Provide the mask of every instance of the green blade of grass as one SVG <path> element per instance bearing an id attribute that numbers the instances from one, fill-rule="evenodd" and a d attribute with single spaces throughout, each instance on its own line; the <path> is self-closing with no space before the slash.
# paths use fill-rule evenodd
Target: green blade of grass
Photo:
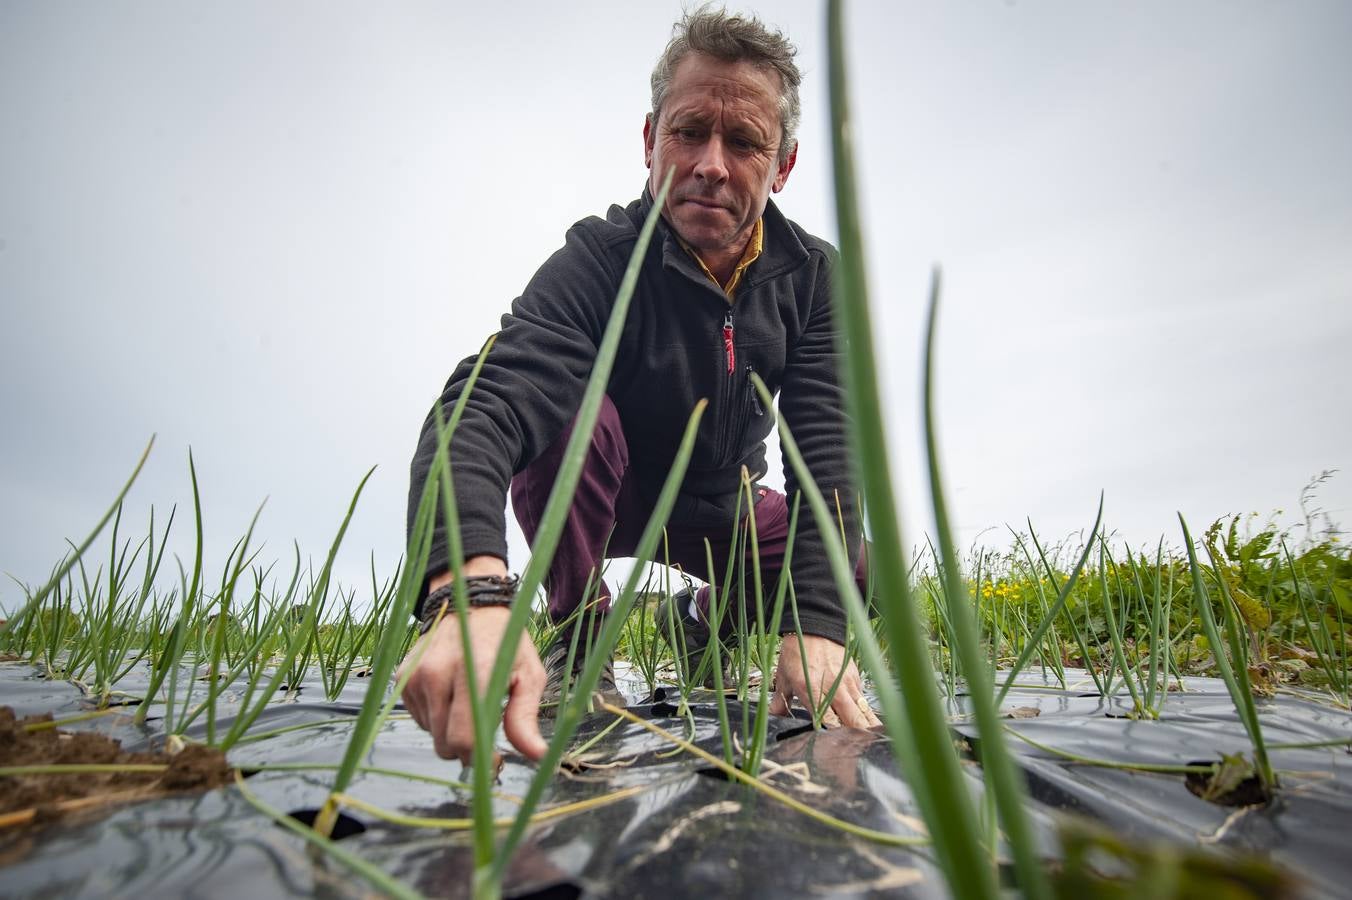
<path id="1" fill-rule="evenodd" d="M 263 693 L 251 706 L 246 703 L 241 708 L 220 746 L 223 751 L 227 750 L 242 736 L 258 717 L 281 685 L 303 645 L 310 641 L 315 633 L 318 607 L 327 587 L 336 556 L 364 488 L 374 471 L 373 466 L 360 481 L 352 497 L 343 520 L 328 551 L 318 582 L 312 588 L 310 601 L 307 605 L 302 620 L 296 624 L 287 642 L 286 654 Z"/>
<path id="2" fill-rule="evenodd" d="M 1123 639 L 1123 625 L 1119 624 L 1114 596 L 1108 585 L 1106 573 L 1107 562 L 1110 558 L 1106 541 L 1100 540 L 1099 579 L 1104 611 L 1107 620 L 1110 643 L 1113 655 L 1113 664 L 1122 674 L 1124 683 L 1133 702 L 1133 715 L 1138 715 L 1145 711 L 1137 689 L 1134 673 L 1126 660 Z"/>
<path id="3" fill-rule="evenodd" d="M 199 489 L 192 452 L 189 448 L 189 467 L 193 496 L 195 523 L 194 563 L 191 581 L 187 579 L 180 565 L 180 580 L 183 590 L 182 607 L 169 643 L 168 652 L 163 659 L 157 662 L 157 668 L 146 694 L 147 699 L 154 698 L 160 686 L 167 680 L 168 686 L 164 724 L 166 733 L 173 733 L 173 719 L 180 664 L 187 647 L 188 632 L 194 617 L 201 586 L 201 573 L 204 548 L 203 523 Z M 138 711 L 137 724 L 142 724 L 148 707 L 144 706 Z"/>
<path id="4" fill-rule="evenodd" d="M 1309 611 L 1306 596 L 1307 592 L 1311 593 L 1307 580 L 1301 577 L 1289 549 L 1283 539 L 1280 548 L 1292 581 L 1293 590 L 1297 598 L 1299 611 L 1311 646 L 1321 669 L 1345 705 L 1348 701 L 1348 684 L 1346 674 L 1346 664 L 1347 650 L 1343 651 L 1343 668 L 1339 669 L 1334 648 L 1335 643 L 1325 615 L 1320 609 L 1316 608 L 1316 616 L 1312 618 Z M 1320 628 L 1316 631 L 1313 621 L 1318 621 Z M 1334 606 L 1338 609 L 1335 597 Z"/>
<path id="5" fill-rule="evenodd" d="M 246 552 L 264 504 L 260 504 L 251 520 L 245 535 L 241 540 L 234 566 L 227 565 L 227 570 L 231 572 L 229 579 L 223 586 L 219 596 L 217 618 L 213 629 L 207 701 L 207 744 L 214 744 L 216 732 L 216 700 L 228 684 L 222 685 L 218 679 L 221 662 L 225 647 L 225 634 L 234 593 L 239 577 L 252 559 L 246 557 Z"/>
<path id="6" fill-rule="evenodd" d="M 1044 613 L 1042 621 L 1029 638 L 1022 652 L 1008 672 L 1007 676 L 994 700 L 997 708 L 1001 705 L 1019 673 L 1027 663 L 1053 625 L 1056 618 L 1064 608 L 1089 556 L 1093 543 L 1101 525 L 1104 501 L 1102 492 L 1095 521 L 1083 551 L 1065 584 L 1058 591 L 1057 598 Z M 1054 648 L 1053 653 L 1059 657 L 1059 650 Z M 1026 557 L 1028 552 L 1023 548 Z M 1032 530 L 1030 522 L 1030 535 Z"/>
<path id="7" fill-rule="evenodd" d="M 450 435 L 473 387 L 471 379 L 459 397 L 450 427 L 443 427 L 439 410 L 434 410 L 438 451 L 438 476 L 444 525 L 452 571 L 453 605 L 458 627 L 466 686 L 474 734 L 474 764 L 472 769 L 475 866 L 480 869 L 491 860 L 494 848 L 494 831 L 492 797 L 491 793 L 495 767 L 492 763 L 492 740 L 497 726 L 498 712 L 481 697 L 470 632 L 468 594 L 462 569 L 464 556 L 459 519 L 454 497 L 454 479 L 448 451 Z M 514 657 L 517 641 L 503 641 L 498 655 Z M 412 665 L 406 674 L 412 674 Z"/>
<path id="8" fill-rule="evenodd" d="M 1248 669 L 1242 625 L 1226 580 L 1221 573 L 1220 564 L 1208 547 L 1220 589 L 1222 609 L 1226 620 L 1226 634 L 1228 638 L 1235 680 L 1239 693 L 1236 704 L 1242 717 L 1249 729 L 1255 752 L 1255 760 L 1259 774 L 1268 789 L 1276 786 L 1258 716 Z"/>
<path id="9" fill-rule="evenodd" d="M 484 345 L 452 412 L 448 426 L 438 434 L 436 453 L 416 510 L 408 548 L 410 563 L 403 571 L 391 613 L 390 623 L 383 633 L 371 666 L 370 679 L 360 712 L 329 795 L 315 822 L 315 830 L 324 835 L 329 834 L 337 816 L 335 796 L 346 791 L 360 764 L 367 754 L 384 719 L 383 713 L 385 692 L 402 651 L 407 629 L 399 626 L 411 616 L 423 584 L 423 573 L 430 550 L 439 490 L 449 464 L 447 447 L 493 344 L 491 337 Z"/>
<path id="10" fill-rule="evenodd" d="M 236 786 L 246 801 L 275 822 L 297 835 L 357 873 L 387 896 L 407 900 L 421 900 L 422 894 L 390 876 L 373 864 L 366 861 L 296 820 L 267 804 L 247 787 L 242 776 L 236 771 Z"/>
<path id="11" fill-rule="evenodd" d="M 47 596 L 79 561 L 86 550 L 97 538 L 109 521 L 119 510 L 124 499 L 130 490 L 145 464 L 154 445 L 155 437 L 152 435 L 136 464 L 131 474 L 105 513 L 87 537 L 75 548 L 75 552 L 60 564 L 42 587 L 31 596 L 23 608 L 10 621 L 22 620 L 27 609 L 39 610 Z M 2 630 L 8 626 L 0 626 Z"/>
<path id="12" fill-rule="evenodd" d="M 712 658 L 714 689 L 714 698 L 719 720 L 719 730 L 724 750 L 724 760 L 730 765 L 734 763 L 733 737 L 728 715 L 726 692 L 723 676 L 722 643 L 720 635 L 721 622 L 727 606 L 726 596 L 720 601 L 712 575 L 713 566 L 711 545 L 707 538 L 704 542 L 707 565 L 711 573 L 708 598 L 709 610 L 711 614 L 711 635 L 705 655 Z M 728 569 L 731 570 L 731 555 Z M 736 540 L 732 546 L 736 549 Z"/>
<path id="13" fill-rule="evenodd" d="M 1163 549 L 1163 538 L 1161 538 L 1157 548 L 1155 568 L 1154 588 L 1150 603 L 1150 654 L 1148 662 L 1145 702 L 1153 717 L 1158 718 L 1165 692 L 1158 691 L 1158 683 L 1162 645 L 1165 639 L 1164 607 L 1162 595 L 1163 583 L 1162 573 Z M 1145 564 L 1142 557 L 1142 566 L 1133 565 L 1133 572 L 1139 592 L 1145 597 L 1145 586 L 1140 575 L 1140 569 Z M 1159 703 L 1155 702 L 1158 693 Z"/>
<path id="14" fill-rule="evenodd" d="M 522 574 L 518 595 L 528 601 L 515 604 L 504 633 L 504 646 L 513 646 L 524 629 L 530 612 L 530 600 L 542 584 L 556 549 L 589 446 L 591 437 L 618 350 L 630 302 L 638 281 L 638 275 L 672 180 L 674 170 L 668 172 L 654 200 L 652 208 L 638 235 L 628 266 L 620 284 L 610 318 L 597 351 L 595 362 L 552 490 L 545 507 L 532 549 L 531 559 Z M 501 654 L 496 662 L 485 692 L 489 707 L 496 708 L 505 694 L 513 662 L 513 654 Z"/>
<path id="15" fill-rule="evenodd" d="M 1019 886 L 1027 897 L 1048 898 L 1053 895 L 1041 862 L 1027 810 L 1027 793 L 1022 777 L 1005 742 L 1003 728 L 993 698 L 992 678 L 983 661 L 976 625 L 968 609 L 957 603 L 952 611 L 957 650 L 960 655 L 981 742 L 980 761 L 994 795 L 996 805 L 1014 860 Z M 943 490 L 937 441 L 933 372 L 939 279 L 935 272 L 926 333 L 923 400 L 927 459 L 936 531 L 944 561 L 944 572 L 954 596 L 963 588 Z"/>
<path id="16" fill-rule="evenodd" d="M 875 688 L 882 711 L 882 721 L 894 743 L 894 754 L 932 836 L 939 825 L 950 838 L 950 829 L 963 827 L 961 817 L 966 816 L 971 841 L 970 850 L 980 862 L 981 851 L 976 832 L 976 818 L 923 647 L 910 666 L 895 657 L 907 644 L 896 640 L 888 646 L 899 676 L 895 679 L 868 624 L 867 612 L 859 596 L 842 543 L 829 538 L 823 543 L 837 591 L 859 635 L 858 651 L 866 670 L 873 675 Z M 831 514 L 801 455 L 790 429 L 781 419 L 778 428 L 785 459 L 796 473 L 804 496 L 822 534 L 833 535 Z M 899 559 L 878 561 L 880 590 L 885 593 L 894 569 L 906 570 Z M 904 604 L 882 604 L 884 619 L 904 612 Z M 919 619 L 911 610 L 910 639 L 923 641 L 919 628 Z M 755 373 L 752 379 L 768 408 L 771 395 Z M 873 546 L 884 554 L 888 549 L 875 525 Z M 794 592 L 791 580 L 788 588 L 791 605 Z M 921 717 L 927 709 L 934 719 Z M 946 766 L 945 753 L 953 764 Z"/>
<path id="17" fill-rule="evenodd" d="M 1071 632 L 1081 653 L 1086 670 L 1101 696 L 1107 697 L 1109 689 L 1109 683 L 1102 679 L 1093 667 L 1085 632 L 1079 626 L 1071 612 L 1067 610 L 1066 615 L 1071 627 Z M 1056 584 L 1056 574 L 1030 522 L 1030 538 L 1033 542 L 1050 583 Z M 1093 545 L 1093 534 L 1085 543 L 1085 548 L 1080 565 L 1082 569 L 1083 560 L 1087 560 L 1088 554 Z M 1069 599 L 1072 585 L 1066 589 L 1067 602 Z"/>
<path id="18" fill-rule="evenodd" d="M 833 561 L 838 590 L 859 623 L 861 649 L 870 665 L 897 756 L 933 838 L 937 856 L 954 895 L 966 898 L 996 898 L 995 874 L 981 851 L 979 825 L 934 684 L 927 648 L 908 583 L 887 454 L 866 290 L 863 243 L 857 202 L 845 66 L 842 0 L 829 0 L 828 33 L 832 147 L 840 253 L 835 312 L 843 361 L 852 445 L 869 513 L 870 532 L 876 552 L 877 578 L 891 657 L 906 695 L 906 703 L 888 686 L 892 674 L 884 667 L 876 646 L 870 647 L 868 620 L 851 582 L 851 561 L 844 559 L 843 548 L 827 538 L 829 516 L 818 514 L 812 492 L 806 492 Z"/>
<path id="19" fill-rule="evenodd" d="M 1197 559 L 1194 545 L 1186 522 L 1180 513 L 1179 519 L 1183 531 L 1196 602 L 1199 614 L 1219 672 L 1254 746 L 1259 776 L 1265 787 L 1270 789 L 1274 784 L 1273 775 L 1267 763 L 1266 751 L 1263 747 L 1261 728 L 1254 710 L 1251 691 L 1246 696 L 1226 655 L 1225 646 L 1215 620 L 1208 591 L 1203 580 L 1201 566 Z M 1236 660 L 1236 665 L 1243 665 L 1243 658 Z"/>
<path id="20" fill-rule="evenodd" d="M 515 819 L 483 879 L 489 886 L 499 886 L 511 855 L 521 839 L 547 784 L 553 777 L 570 740 L 591 701 L 591 694 L 618 639 L 624 622 L 634 603 L 642 575 L 640 566 L 634 566 L 611 614 L 607 615 L 593 651 L 589 653 L 571 699 L 559 709 L 553 738 L 522 801 Z M 699 423 L 708 403 L 700 399 L 693 411 L 667 477 L 654 505 L 653 512 L 638 541 L 634 555 L 640 561 L 653 559 L 681 485 L 692 453 Z"/>
<path id="21" fill-rule="evenodd" d="M 802 494 L 795 494 L 790 516 L 783 558 L 767 635 L 778 636 L 788 587 L 791 581 L 792 552 L 796 535 Z M 763 667 L 753 735 L 744 771 L 753 778 L 757 777 L 764 756 L 768 721 L 770 679 Z"/>

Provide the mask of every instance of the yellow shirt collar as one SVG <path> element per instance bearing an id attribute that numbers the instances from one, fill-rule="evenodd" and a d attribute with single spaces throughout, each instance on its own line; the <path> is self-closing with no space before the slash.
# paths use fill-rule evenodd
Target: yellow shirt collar
<path id="1" fill-rule="evenodd" d="M 709 280 L 723 290 L 730 300 L 734 298 L 735 292 L 741 281 L 746 269 L 761 255 L 763 248 L 763 219 L 758 219 L 754 224 L 752 233 L 742 257 L 727 282 L 721 285 L 695 250 L 677 235 L 681 245 L 695 260 Z"/>

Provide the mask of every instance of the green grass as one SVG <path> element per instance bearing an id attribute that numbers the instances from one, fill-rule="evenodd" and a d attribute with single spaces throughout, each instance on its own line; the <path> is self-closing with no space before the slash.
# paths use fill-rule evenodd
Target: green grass
<path id="1" fill-rule="evenodd" d="M 1289 684 L 1347 708 L 1349 559 L 1336 534 L 1310 535 L 1303 543 L 1266 526 L 1250 535 L 1233 516 L 1212 524 L 1191 555 L 1160 540 L 1150 552 L 1108 546 L 1101 511 L 1087 538 L 1047 547 L 1031 527 L 1004 549 L 975 549 L 959 560 L 953 550 L 929 550 L 890 574 L 872 573 L 882 590 L 896 578 L 915 604 L 908 616 L 920 645 L 916 672 L 952 671 L 943 716 L 953 711 L 956 690 L 982 691 L 997 708 L 1019 670 L 1039 669 L 1054 682 L 1075 665 L 1148 717 L 1167 715 L 1166 682 L 1182 674 L 1228 673 L 1238 715 L 1253 739 L 1252 766 L 1274 790 L 1281 790 L 1257 716 L 1262 694 Z M 84 554 L 60 563 L 61 576 L 28 593 L 28 602 L 0 631 L 0 649 L 40 666 L 50 678 L 81 682 L 96 705 L 125 702 L 118 688 L 130 670 L 150 675 L 143 713 L 156 715 L 169 735 L 206 720 L 208 742 L 224 747 L 269 739 L 252 725 L 265 706 L 304 683 L 336 698 L 357 670 L 372 668 L 370 726 L 354 733 L 345 778 L 350 780 L 397 697 L 375 663 L 403 658 L 412 642 L 407 577 L 419 560 L 384 579 L 373 571 L 362 590 L 334 584 L 330 574 L 361 486 L 320 567 L 305 567 L 298 547 L 287 564 L 263 564 L 251 549 L 252 525 L 217 566 L 197 550 L 168 591 L 156 586 L 173 517 L 150 517 L 140 537 L 126 537 L 121 507 L 111 508 L 103 546 L 91 539 Z M 787 575 L 769 584 L 751 568 L 746 592 L 717 590 L 717 610 L 733 622 L 731 681 L 725 696 L 743 701 L 739 717 L 726 706 L 722 764 L 755 781 L 766 749 L 768 670 L 778 654 L 778 631 L 792 620 L 794 591 Z M 600 644 L 614 643 L 650 689 L 663 684 L 688 699 L 695 687 L 653 619 L 654 603 L 674 588 L 670 569 L 635 567 Z M 570 736 L 587 712 L 589 672 L 564 706 L 555 739 L 513 824 L 488 816 L 481 894 L 496 892 L 511 852 L 532 826 L 531 809 L 550 784 L 557 761 L 576 751 Z M 894 621 L 868 622 L 861 598 L 852 597 L 852 625 L 857 655 L 873 678 L 887 727 L 898 747 L 916 746 L 906 712 L 895 703 L 901 654 Z M 998 797 L 992 790 L 985 814 L 971 806 L 971 863 L 990 873 L 997 825 L 1010 835 Z M 523 603 L 523 626 L 542 647 L 558 632 Z M 931 766 L 902 761 L 908 780 L 938 795 Z M 225 696 L 239 713 L 230 728 L 213 726 Z M 742 585 L 743 573 L 736 566 L 714 575 L 725 585 Z M 954 622 L 966 608 L 975 640 L 958 634 Z M 808 496 L 815 515 L 834 520 L 823 499 Z M 649 533 L 650 558 L 660 558 L 660 527 Z M 470 796 L 493 797 L 492 784 L 473 786 Z M 334 811 L 347 797 L 336 779 Z M 837 575 L 853 590 L 852 569 Z"/>
<path id="2" fill-rule="evenodd" d="M 50 678 L 81 683 L 96 705 L 119 701 L 117 687 L 133 670 L 165 670 L 173 658 L 183 672 L 218 673 L 216 695 L 272 675 L 287 658 L 292 636 L 303 635 L 276 690 L 314 681 L 326 699 L 334 700 L 369 666 L 380 637 L 393 629 L 404 652 L 416 634 L 412 624 L 391 626 L 392 605 L 402 566 L 388 577 L 372 571 L 368 584 L 318 589 L 319 572 L 307 567 L 298 547 L 290 560 L 261 563 L 256 556 L 235 553 L 198 587 L 191 614 L 184 617 L 183 588 L 162 586 L 170 517 L 153 516 L 139 537 L 126 537 L 124 524 L 82 558 L 62 560 L 63 578 L 25 591 L 23 601 L 0 630 L 0 651 L 39 666 Z M 1186 549 L 1161 540 L 1148 550 L 1107 549 L 1094 537 L 1108 526 L 1090 527 L 1086 537 L 1047 547 L 1032 529 L 1014 535 L 1008 548 L 975 548 L 959 562 L 965 577 L 961 591 L 977 612 L 983 653 L 1001 671 L 1000 690 L 1012 683 L 1009 673 L 1034 671 L 1063 684 L 1070 667 L 1124 695 L 1123 661 L 1145 705 L 1160 711 L 1166 684 L 1181 675 L 1215 675 L 1219 671 L 1199 612 Z M 1238 566 L 1225 548 L 1226 534 L 1236 528 L 1236 549 L 1254 541 L 1235 526 L 1240 517 L 1225 517 L 1206 530 L 1222 537 L 1211 552 L 1200 546 L 1199 565 L 1213 597 L 1223 579 L 1245 638 L 1244 651 L 1258 696 L 1283 688 L 1299 689 L 1347 709 L 1352 659 L 1352 558 L 1336 533 L 1319 534 L 1299 547 L 1291 535 L 1274 530 L 1263 560 Z M 618 657 L 633 664 L 647 685 L 689 688 L 705 673 L 683 672 L 651 614 L 659 597 L 680 588 L 680 575 L 660 566 L 645 573 L 637 607 L 618 644 Z M 916 596 L 929 665 L 942 672 L 952 667 L 941 567 L 927 550 L 908 566 L 906 588 Z M 755 614 L 736 605 L 731 614 L 739 635 L 727 644 L 735 674 L 748 673 L 748 684 L 775 659 L 779 643 L 767 619 L 757 650 Z M 536 606 L 526 628 L 541 650 L 559 633 Z M 791 583 L 763 585 L 767 616 L 782 590 L 785 622 L 792 622 Z M 194 687 L 189 717 L 207 700 L 208 689 Z M 316 618 L 302 633 L 297 627 L 317 596 Z M 881 619 L 871 626 L 883 650 L 889 646 Z M 1115 658 L 1114 634 L 1122 646 L 1122 659 Z M 155 692 L 165 700 L 165 683 Z"/>

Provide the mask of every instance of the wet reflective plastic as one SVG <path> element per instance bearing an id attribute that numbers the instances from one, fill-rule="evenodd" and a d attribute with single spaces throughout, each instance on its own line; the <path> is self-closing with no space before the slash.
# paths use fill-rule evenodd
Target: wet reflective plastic
<path id="1" fill-rule="evenodd" d="M 508 896 L 945 896 L 944 886 L 925 849 L 879 845 L 819 823 L 723 775 L 636 724 L 624 722 L 611 729 L 554 779 L 541 810 L 623 792 L 617 800 L 536 824 L 509 868 L 504 888 Z M 259 814 L 233 787 L 198 795 L 163 798 L 40 829 L 0 835 L 0 878 L 5 896 L 355 896 L 369 894 L 368 885 L 340 864 L 309 851 L 303 843 Z M 1271 859 L 1297 874 L 1313 896 L 1341 896 L 1352 870 L 1344 848 L 1352 811 L 1352 757 L 1346 747 L 1272 750 L 1282 788 L 1273 804 L 1235 809 L 1190 793 L 1184 775 L 1090 766 L 1011 738 L 1028 781 L 1042 847 L 1055 854 L 1056 814 L 1070 811 L 1095 819 L 1120 836 L 1190 846 L 1207 845 Z M 1247 736 L 1222 685 L 1215 679 L 1184 679 L 1185 691 L 1169 693 L 1160 722 L 1131 720 L 1129 699 L 1098 697 L 1088 679 L 1064 689 L 1028 672 L 1005 700 L 1010 730 L 1064 754 L 1135 765 L 1182 766 L 1248 750 Z M 873 732 L 837 729 L 818 733 L 796 719 L 772 719 L 762 777 L 789 795 L 851 824 L 900 836 L 923 835 L 923 826 L 885 738 Z M 270 764 L 335 766 L 341 758 L 365 685 L 356 681 L 342 703 L 310 703 L 303 698 L 323 695 L 317 686 L 269 707 L 249 732 L 274 736 L 237 745 L 229 760 L 246 771 Z M 366 827 L 342 845 L 429 896 L 469 896 L 470 833 L 394 825 L 354 807 L 346 812 Z M 369 772 L 358 777 L 350 792 L 358 800 L 407 816 L 454 819 L 469 817 L 469 790 Z M 1265 729 L 1273 745 L 1352 739 L 1352 715 L 1293 696 L 1259 701 Z M 429 737 L 406 718 L 389 721 L 366 764 L 453 782 L 464 778 L 459 764 L 436 758 Z M 686 738 L 717 756 L 723 754 L 716 709 L 707 693 L 694 695 L 686 717 L 672 691 L 631 706 L 632 711 Z M 4 701 L 22 714 L 50 710 L 60 717 L 83 711 L 78 689 L 43 680 L 28 665 L 0 665 Z M 257 771 L 247 783 L 265 802 L 284 811 L 314 810 L 327 795 L 332 769 Z M 162 742 L 153 715 L 144 730 L 132 726 L 130 708 L 69 727 L 103 731 L 135 750 Z M 509 752 L 500 778 L 499 815 L 511 815 L 534 770 Z M 589 716 L 574 741 L 579 747 L 615 721 L 612 715 Z M 975 731 L 957 715 L 952 728 L 980 759 Z M 966 766 L 974 795 L 981 791 L 980 766 Z M 740 722 L 741 707 L 732 703 L 729 717 Z M 193 727 L 186 736 L 202 740 L 205 730 Z"/>

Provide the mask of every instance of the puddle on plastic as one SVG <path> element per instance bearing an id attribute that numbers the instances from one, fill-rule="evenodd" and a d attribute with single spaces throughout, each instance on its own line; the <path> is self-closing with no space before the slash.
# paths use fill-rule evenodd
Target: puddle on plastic
<path id="1" fill-rule="evenodd" d="M 635 788 L 620 800 L 536 825 L 509 867 L 505 888 L 511 896 L 684 897 L 735 896 L 945 896 L 926 849 L 875 845 L 811 820 L 741 785 L 699 774 L 709 766 L 628 721 L 599 738 L 585 758 L 602 763 L 552 778 L 541 809 Z M 99 821 L 0 837 L 0 872 L 6 896 L 349 896 L 367 896 L 370 888 L 342 865 L 309 852 L 303 842 L 256 812 L 232 786 L 198 795 L 166 798 L 121 808 Z M 1308 879 L 1311 896 L 1340 896 L 1352 870 L 1343 844 L 1352 815 L 1352 756 L 1343 748 L 1272 751 L 1272 765 L 1283 772 L 1277 800 L 1265 806 L 1227 808 L 1192 795 L 1182 774 L 1159 774 L 1079 764 L 1010 738 L 1029 782 L 1034 823 L 1044 847 L 1054 847 L 1055 816 L 1067 810 L 1087 815 L 1125 837 L 1202 844 L 1271 859 Z M 1005 720 L 1009 729 L 1065 753 L 1098 760 L 1177 765 L 1248 751 L 1248 740 L 1219 681 L 1187 678 L 1184 692 L 1168 694 L 1160 722 L 1105 717 L 1126 708 L 1123 698 L 1102 698 L 1074 682 L 1063 689 L 1034 675 L 1010 691 L 1004 706 L 1037 709 L 1038 715 Z M 776 788 L 848 822 L 901 836 L 916 836 L 920 816 L 884 737 L 855 729 L 814 732 L 800 720 L 772 718 L 764 775 Z M 337 703 L 324 702 L 318 683 L 270 706 L 250 730 L 253 734 L 309 723 L 325 723 L 235 747 L 229 760 L 246 769 L 273 762 L 333 766 L 341 760 L 366 682 L 355 678 Z M 345 839 L 342 846 L 429 896 L 468 896 L 471 853 L 468 833 L 407 828 L 349 809 L 365 830 Z M 361 800 L 410 816 L 457 818 L 469 816 L 469 791 L 366 773 L 348 791 Z M 1352 715 L 1300 699 L 1280 697 L 1258 701 L 1268 740 L 1274 745 L 1352 737 Z M 462 779 L 461 765 L 436 758 L 427 735 L 402 716 L 386 723 L 367 764 L 453 780 Z M 69 685 L 34 679 L 30 666 L 0 664 L 0 702 L 60 716 L 82 711 L 79 691 Z M 331 769 L 260 771 L 248 784 L 268 804 L 285 811 L 317 809 L 325 799 Z M 707 693 L 693 698 L 689 716 L 679 715 L 670 693 L 631 709 L 716 755 L 722 754 L 717 712 Z M 117 735 L 129 750 L 158 741 L 155 722 L 136 730 L 129 710 L 71 726 Z M 536 770 L 507 751 L 498 790 L 520 796 Z M 597 735 L 614 720 L 604 713 L 587 718 L 574 743 Z M 959 719 L 951 727 L 980 753 L 976 729 Z M 974 797 L 981 793 L 980 767 L 965 765 Z M 516 807 L 503 798 L 494 813 L 509 817 Z M 740 723 L 743 708 L 733 703 L 729 714 Z M 205 727 L 193 726 L 188 736 L 201 739 Z"/>

